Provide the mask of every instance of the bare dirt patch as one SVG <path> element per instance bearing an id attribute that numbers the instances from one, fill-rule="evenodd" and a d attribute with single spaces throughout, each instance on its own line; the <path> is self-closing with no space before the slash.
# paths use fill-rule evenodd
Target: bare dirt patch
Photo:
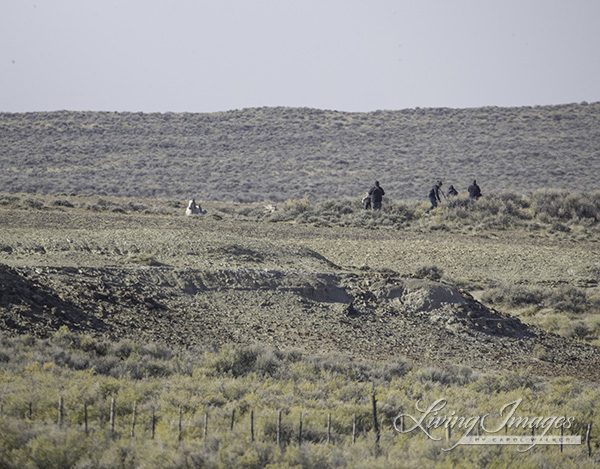
<path id="1" fill-rule="evenodd" d="M 600 349 L 524 325 L 516 318 L 486 307 L 452 282 L 415 277 L 417 266 L 433 262 L 455 276 L 468 277 L 474 282 L 483 279 L 549 283 L 584 281 L 590 263 L 599 262 L 597 247 L 581 253 L 581 245 L 517 232 L 481 236 L 470 234 L 424 233 L 405 231 L 320 228 L 284 223 L 258 223 L 163 215 L 138 215 L 115 213 L 90 213 L 65 209 L 37 213 L 21 210 L 0 210 L 0 323 L 5 330 L 42 336 L 52 335 L 60 326 L 114 340 L 125 337 L 141 341 L 155 341 L 187 347 L 261 343 L 283 348 L 298 348 L 317 353 L 338 352 L 371 359 L 384 359 L 401 356 L 426 364 L 462 364 L 481 369 L 525 369 L 540 375 L 570 375 L 585 379 L 599 379 Z"/>

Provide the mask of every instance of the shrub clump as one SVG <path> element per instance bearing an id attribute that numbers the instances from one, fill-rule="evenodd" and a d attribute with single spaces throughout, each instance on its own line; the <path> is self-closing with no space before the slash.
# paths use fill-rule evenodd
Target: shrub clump
<path id="1" fill-rule="evenodd" d="M 587 218 L 597 222 L 600 218 L 600 193 L 597 192 L 589 195 L 576 195 L 564 190 L 547 189 L 530 192 L 529 197 L 534 214 L 538 217 L 545 216 L 563 221 L 570 221 L 583 219 Z"/>
<path id="2" fill-rule="evenodd" d="M 588 301 L 586 295 L 581 290 L 571 286 L 562 286 L 557 289 L 550 292 L 546 297 L 544 301 L 545 306 L 561 312 L 577 314 L 584 312 L 587 308 Z"/>
<path id="3" fill-rule="evenodd" d="M 502 284 L 484 293 L 481 298 L 484 303 L 495 304 L 503 304 L 512 307 L 523 307 L 533 305 L 539 305 L 543 300 L 546 294 L 542 290 L 535 288 L 528 288 L 522 285 Z"/>
<path id="4" fill-rule="evenodd" d="M 443 270 L 435 265 L 424 265 L 416 269 L 415 274 L 420 277 L 425 278 L 436 281 L 441 279 L 443 276 Z"/>

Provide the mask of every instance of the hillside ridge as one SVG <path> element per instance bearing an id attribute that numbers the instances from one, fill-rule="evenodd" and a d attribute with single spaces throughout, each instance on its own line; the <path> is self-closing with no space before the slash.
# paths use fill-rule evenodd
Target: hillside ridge
<path id="1" fill-rule="evenodd" d="M 485 194 L 506 190 L 522 193 L 545 187 L 582 191 L 600 190 L 596 176 L 600 170 L 600 103 L 564 105 L 509 108 L 490 107 L 463 109 L 437 108 L 357 113 L 298 108 L 255 108 L 204 114 L 88 112 L 0 113 L 0 184 L 5 191 L 45 194 L 71 194 L 128 197 L 134 196 L 240 202 L 283 201 L 307 196 L 312 200 L 349 197 L 359 198 L 378 178 L 390 199 L 425 199 L 431 183 L 440 178 L 464 192 L 472 179 L 477 178 Z"/>

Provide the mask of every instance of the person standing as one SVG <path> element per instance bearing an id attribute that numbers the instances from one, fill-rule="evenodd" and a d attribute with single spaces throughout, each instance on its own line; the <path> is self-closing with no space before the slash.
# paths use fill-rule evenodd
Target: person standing
<path id="1" fill-rule="evenodd" d="M 442 181 L 438 181 L 431 189 L 428 195 L 429 200 L 431 204 L 431 206 L 427 209 L 425 213 L 427 214 L 431 210 L 437 207 L 439 201 L 441 203 L 440 192 L 442 184 Z"/>
<path id="2" fill-rule="evenodd" d="M 480 188 L 477 184 L 476 180 L 473 180 L 472 184 L 468 187 L 468 190 L 471 203 L 475 202 L 477 200 L 482 196 Z"/>
<path id="3" fill-rule="evenodd" d="M 385 194 L 384 189 L 380 186 L 379 181 L 375 181 L 375 185 L 369 190 L 368 194 L 371 199 L 371 205 L 373 210 L 380 210 L 382 203 L 382 198 Z"/>

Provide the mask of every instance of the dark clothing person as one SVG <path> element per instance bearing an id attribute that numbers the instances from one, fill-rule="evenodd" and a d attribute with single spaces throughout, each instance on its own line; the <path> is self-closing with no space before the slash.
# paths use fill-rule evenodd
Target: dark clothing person
<path id="1" fill-rule="evenodd" d="M 385 192 L 381 186 L 380 186 L 378 181 L 375 181 L 375 185 L 369 190 L 368 194 L 370 197 L 373 210 L 377 210 L 381 209 L 382 198 L 385 194 Z"/>
<path id="2" fill-rule="evenodd" d="M 477 185 L 476 180 L 473 180 L 473 182 L 468 188 L 469 195 L 471 203 L 475 201 L 482 196 L 481 191 L 479 186 Z"/>
<path id="3" fill-rule="evenodd" d="M 440 203 L 441 201 L 440 194 L 440 190 L 442 185 L 442 181 L 438 181 L 438 183 L 433 186 L 430 191 L 428 195 L 429 201 L 431 202 L 431 206 L 427 209 L 425 213 L 429 213 L 429 211 L 437 207 L 439 201 Z"/>
<path id="4" fill-rule="evenodd" d="M 458 191 L 455 189 L 453 185 L 452 184 L 449 188 L 447 195 L 450 196 L 454 196 L 458 195 Z"/>

